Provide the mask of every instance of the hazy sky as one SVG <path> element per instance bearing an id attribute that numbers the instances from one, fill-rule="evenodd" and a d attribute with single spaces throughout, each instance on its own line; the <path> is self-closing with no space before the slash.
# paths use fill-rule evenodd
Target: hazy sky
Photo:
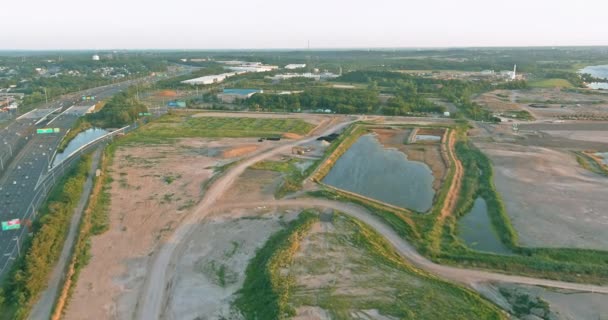
<path id="1" fill-rule="evenodd" d="M 300 1 L 278 0 L 162 0 L 3 0 L 0 9 L 0 49 L 87 49 L 130 48 L 180 48 L 197 49 L 220 48 L 304 48 L 309 39 L 313 48 L 359 47 L 526 46 L 589 45 L 608 45 L 608 0 L 378 0 L 362 1 L 312 0 Z"/>

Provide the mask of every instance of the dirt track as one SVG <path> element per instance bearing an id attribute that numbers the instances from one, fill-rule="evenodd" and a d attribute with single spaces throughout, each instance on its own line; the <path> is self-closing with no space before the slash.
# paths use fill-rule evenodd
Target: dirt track
<path id="1" fill-rule="evenodd" d="M 464 284 L 474 288 L 477 283 L 484 282 L 501 282 L 531 285 L 598 293 L 608 294 L 608 286 L 601 286 L 586 284 L 574 283 L 502 274 L 479 270 L 472 270 L 436 264 L 420 254 L 405 240 L 396 233 L 393 229 L 377 218 L 364 208 L 357 205 L 338 201 L 305 198 L 307 199 L 280 200 L 237 204 L 229 207 L 234 208 L 258 207 L 262 205 L 269 206 L 298 206 L 317 207 L 337 210 L 362 221 L 367 224 L 385 237 L 403 257 L 418 267 L 442 278 Z M 222 207 L 217 210 L 224 210 L 228 207 Z"/>
<path id="2" fill-rule="evenodd" d="M 175 268 L 174 259 L 176 249 L 180 248 L 202 219 L 207 216 L 212 207 L 223 194 L 248 167 L 262 160 L 284 152 L 289 152 L 293 146 L 307 143 L 314 141 L 316 137 L 312 137 L 298 141 L 286 143 L 274 149 L 259 153 L 241 162 L 227 172 L 208 189 L 203 199 L 192 213 L 182 221 L 180 226 L 153 256 L 151 265 L 148 269 L 142 295 L 138 299 L 136 308 L 135 319 L 159 319 L 166 297 L 166 288 L 173 280 L 172 275 Z M 325 134 L 329 134 L 346 126 L 351 122 L 343 122 L 328 129 Z"/>
<path id="3" fill-rule="evenodd" d="M 174 280 L 175 260 L 176 254 L 183 249 L 185 241 L 200 222 L 204 218 L 213 211 L 226 208 L 213 205 L 245 170 L 249 166 L 259 161 L 284 152 L 293 146 L 310 142 L 313 138 L 288 143 L 274 149 L 259 153 L 245 160 L 230 170 L 223 176 L 210 188 L 197 208 L 184 220 L 182 224 L 161 248 L 156 252 L 148 269 L 144 290 L 138 300 L 136 315 L 136 319 L 159 319 L 166 304 L 167 294 L 166 289 L 170 287 Z M 408 242 L 403 239 L 393 230 L 361 207 L 351 204 L 335 201 L 315 199 L 297 199 L 234 204 L 233 207 L 253 207 L 274 205 L 279 206 L 313 206 L 334 209 L 345 213 L 366 223 L 383 235 L 397 250 L 404 257 L 420 268 L 446 279 L 473 287 L 480 282 L 493 281 L 535 285 L 589 292 L 608 293 L 608 287 L 564 282 L 501 274 L 478 270 L 469 270 L 435 264 L 418 253 Z M 347 124 L 343 123 L 327 131 L 334 131 Z"/>

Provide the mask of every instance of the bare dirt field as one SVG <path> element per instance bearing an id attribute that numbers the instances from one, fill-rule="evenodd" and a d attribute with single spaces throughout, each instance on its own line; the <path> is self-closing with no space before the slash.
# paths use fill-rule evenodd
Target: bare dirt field
<path id="1" fill-rule="evenodd" d="M 587 115 L 608 116 L 608 95 L 597 93 L 592 93 L 586 94 L 569 91 L 557 88 L 550 88 L 546 89 L 512 90 L 495 90 L 478 96 L 473 100 L 493 112 L 499 113 L 524 110 L 529 112 L 537 119 L 550 119 L 581 116 Z"/>
<path id="2" fill-rule="evenodd" d="M 608 226 L 608 200 L 605 195 L 608 188 L 608 179 L 581 168 L 572 154 L 566 151 L 545 148 L 503 143 L 476 143 L 490 157 L 494 166 L 496 187 L 503 199 L 509 216 L 519 236 L 521 245 L 533 247 L 564 247 L 598 249 L 602 250 L 608 247 L 608 235 L 605 231 Z"/>
<path id="3" fill-rule="evenodd" d="M 432 171 L 434 177 L 433 188 L 436 192 L 440 187 L 447 172 L 447 168 L 441 154 L 441 148 L 439 143 L 425 143 L 405 144 L 411 132 L 411 129 L 373 129 L 373 131 L 377 136 L 381 144 L 388 148 L 394 148 L 406 154 L 409 160 L 426 163 Z M 439 131 L 428 132 L 427 134 L 438 133 L 440 137 L 443 131 L 442 129 L 440 133 Z"/>
<path id="4" fill-rule="evenodd" d="M 485 296 L 507 310 L 513 310 L 513 298 L 527 299 L 527 301 L 541 299 L 547 303 L 550 314 L 546 316 L 550 319 L 563 320 L 594 319 L 602 319 L 602 316 L 608 314 L 608 305 L 604 302 L 608 301 L 608 296 L 604 294 L 577 292 L 577 291 L 553 289 L 534 286 L 520 285 L 501 283 L 495 284 L 487 283 L 479 287 Z M 543 312 L 537 308 L 533 308 L 524 313 L 533 314 L 539 314 Z"/>
<path id="5" fill-rule="evenodd" d="M 282 173 L 266 170 L 262 170 L 246 169 L 244 172 L 223 196 L 220 201 L 221 203 L 248 202 L 262 200 L 274 200 L 274 194 L 279 185 L 282 181 Z"/>
<path id="6" fill-rule="evenodd" d="M 300 210 L 259 207 L 256 209 L 228 211 L 211 216 L 198 226 L 186 242 L 184 251 L 179 253 L 176 259 L 175 276 L 168 291 L 168 301 L 163 311 L 163 319 L 241 319 L 239 312 L 233 309 L 231 305 L 236 291 L 242 287 L 246 267 L 258 248 L 264 245 L 269 236 L 283 227 L 284 223 L 293 219 Z"/>
<path id="7" fill-rule="evenodd" d="M 214 173 L 213 167 L 232 161 L 223 157 L 223 151 L 245 146 L 250 143 L 250 139 L 184 139 L 173 145 L 149 145 L 122 147 L 118 148 L 110 173 L 113 180 L 110 191 L 111 201 L 109 213 L 110 229 L 102 235 L 93 238 L 91 249 L 92 258 L 89 263 L 82 271 L 73 295 L 66 312 L 65 319 L 130 319 L 134 310 L 136 301 L 146 270 L 150 255 L 194 205 L 200 200 L 205 182 L 209 180 Z"/>

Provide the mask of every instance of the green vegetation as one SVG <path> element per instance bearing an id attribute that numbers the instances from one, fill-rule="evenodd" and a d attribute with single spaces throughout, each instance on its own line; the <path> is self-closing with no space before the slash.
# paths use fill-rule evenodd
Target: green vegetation
<path id="1" fill-rule="evenodd" d="M 74 124 L 70 130 L 64 137 L 57 149 L 57 153 L 62 153 L 71 141 L 80 133 L 86 130 L 91 128 L 93 126 L 87 121 L 83 119 L 85 118 L 79 118 Z"/>
<path id="2" fill-rule="evenodd" d="M 281 184 L 275 192 L 275 198 L 279 199 L 290 193 L 292 193 L 301 189 L 303 180 L 310 175 L 320 161 L 317 161 L 303 172 L 296 164 L 301 160 L 296 159 L 292 159 L 284 162 L 274 161 L 262 161 L 257 163 L 250 167 L 251 169 L 275 171 L 283 174 L 283 180 Z"/>
<path id="3" fill-rule="evenodd" d="M 559 78 L 552 78 L 548 79 L 544 79 L 535 81 L 531 81 L 530 84 L 531 87 L 542 88 L 553 88 L 557 87 L 568 88 L 573 88 L 574 86 L 568 80 Z"/>
<path id="4" fill-rule="evenodd" d="M 327 149 L 324 157 L 321 161 L 321 163 L 312 178 L 315 181 L 320 182 L 329 172 L 336 161 L 356 142 L 359 137 L 367 132 L 364 127 L 354 123 L 344 130 L 337 139 L 335 139 Z"/>
<path id="5" fill-rule="evenodd" d="M 544 300 L 539 297 L 531 297 L 527 294 L 518 292 L 516 289 L 512 291 L 501 287 L 499 290 L 500 294 L 507 299 L 507 300 L 512 306 L 514 315 L 519 318 L 532 314 L 532 310 L 536 310 L 536 314 L 543 319 L 554 319 L 549 312 L 551 312 L 549 304 Z"/>
<path id="6" fill-rule="evenodd" d="M 86 120 L 90 122 L 95 126 L 104 128 L 111 127 L 121 127 L 131 123 L 139 118 L 139 113 L 148 112 L 148 108 L 139 101 L 136 96 L 137 92 L 135 88 L 129 88 L 129 89 L 114 96 L 106 102 L 103 108 L 97 112 L 87 115 Z"/>
<path id="7" fill-rule="evenodd" d="M 315 127 L 311 124 L 299 119 L 285 119 L 247 118 L 229 117 L 225 118 L 217 117 L 194 117 L 188 113 L 173 113 L 164 115 L 155 121 L 148 124 L 124 138 L 127 142 L 160 143 L 165 142 L 171 139 L 193 137 L 265 137 L 280 136 L 286 133 L 293 133 L 301 135 L 306 134 Z"/>
<path id="8" fill-rule="evenodd" d="M 14 264 L 4 289 L 5 297 L 1 298 L 5 302 L 0 307 L 4 312 L 0 315 L 0 319 L 25 319 L 36 299 L 46 286 L 50 274 L 58 259 L 68 232 L 71 217 L 81 196 L 91 163 L 91 156 L 84 156 L 78 163 L 51 191 L 46 202 L 40 210 L 38 218 L 33 225 L 33 237 L 26 240 L 22 245 L 23 254 Z"/>
<path id="9" fill-rule="evenodd" d="M 238 296 L 234 304 L 241 312 L 245 319 L 283 319 L 289 315 L 293 315 L 294 311 L 288 304 L 289 296 L 294 284 L 294 279 L 282 273 L 281 269 L 290 265 L 300 241 L 312 225 L 319 219 L 317 215 L 311 211 L 305 211 L 299 215 L 298 219 L 289 223 L 285 229 L 279 231 L 270 237 L 264 246 L 257 251 L 255 256 L 249 263 L 245 272 L 245 280 L 242 288 L 237 292 Z"/>
<path id="10" fill-rule="evenodd" d="M 331 88 L 319 88 L 315 87 L 305 89 L 303 93 L 286 95 L 266 94 L 256 94 L 247 100 L 247 105 L 255 109 L 260 108 L 264 110 L 273 110 L 299 112 L 301 108 L 313 110 L 321 109 L 322 110 L 328 109 L 333 112 L 350 114 L 351 113 L 368 113 L 374 110 L 375 106 L 379 103 L 377 91 L 371 90 L 347 90 Z"/>
<path id="11" fill-rule="evenodd" d="M 591 172 L 602 175 L 608 176 L 608 168 L 584 152 L 574 152 L 577 161 L 580 166 L 585 169 Z"/>
<path id="12" fill-rule="evenodd" d="M 504 315 L 498 308 L 469 290 L 444 281 L 415 268 L 401 257 L 387 240 L 365 224 L 345 215 L 337 213 L 332 218 L 333 231 L 316 233 L 308 237 L 304 255 L 296 260 L 288 273 L 293 276 L 304 275 L 308 278 L 326 279 L 339 271 L 351 275 L 321 283 L 312 287 L 295 287 L 289 299 L 294 308 L 304 306 L 317 306 L 328 312 L 332 319 L 352 319 L 355 312 L 373 309 L 383 316 L 400 319 L 503 319 Z M 348 288 L 357 288 L 353 292 Z"/>

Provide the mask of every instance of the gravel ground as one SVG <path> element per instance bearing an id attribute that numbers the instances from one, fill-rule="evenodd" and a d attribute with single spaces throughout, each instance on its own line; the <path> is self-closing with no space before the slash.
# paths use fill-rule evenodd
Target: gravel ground
<path id="1" fill-rule="evenodd" d="M 608 188 L 608 179 L 587 171 L 579 166 L 572 154 L 547 148 L 533 147 L 510 144 L 500 144 L 478 143 L 479 147 L 491 158 L 494 166 L 496 186 L 504 201 L 509 216 L 519 235 L 521 244 L 525 246 L 538 247 L 567 247 L 605 250 L 608 245 L 608 235 L 605 231 L 608 226 L 608 200 L 605 195 Z"/>

